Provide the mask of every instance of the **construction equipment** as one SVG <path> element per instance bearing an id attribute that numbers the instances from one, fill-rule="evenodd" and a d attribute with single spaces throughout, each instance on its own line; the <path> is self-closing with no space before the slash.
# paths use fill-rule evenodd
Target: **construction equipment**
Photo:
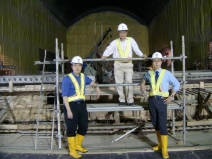
<path id="1" fill-rule="evenodd" d="M 89 76 L 94 80 L 95 80 L 95 76 L 98 74 L 98 78 L 102 79 L 101 78 L 100 73 L 98 73 L 96 72 L 101 72 L 101 68 L 100 70 L 102 64 L 99 64 L 97 61 L 94 65 L 94 62 L 90 61 L 86 62 L 84 61 L 83 63 L 84 73 Z M 107 36 L 110 31 L 112 31 L 112 30 L 110 27 L 105 33 L 99 42 L 95 47 L 93 51 L 91 52 L 90 56 L 85 59 L 92 59 L 95 54 L 99 55 L 98 56 L 99 59 L 101 56 L 102 55 L 98 54 L 98 50 L 104 40 Z"/>
<path id="2" fill-rule="evenodd" d="M 88 57 L 84 59 L 92 59 L 95 54 L 97 54 L 98 50 L 98 49 L 101 45 L 104 40 L 107 36 L 110 31 L 112 31 L 112 30 L 110 27 L 105 33 L 101 40 L 99 42 L 95 47 L 94 49 Z M 88 64 L 92 64 L 93 63 L 89 61 L 87 62 L 83 62 L 83 68 L 85 69 Z"/>

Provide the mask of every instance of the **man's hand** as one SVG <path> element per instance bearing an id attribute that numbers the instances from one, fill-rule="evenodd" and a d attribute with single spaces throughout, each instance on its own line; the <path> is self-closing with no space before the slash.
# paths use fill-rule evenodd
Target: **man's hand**
<path id="1" fill-rule="evenodd" d="M 140 89 L 140 90 L 143 94 L 146 89 L 145 85 L 143 84 L 141 84 Z"/>
<path id="2" fill-rule="evenodd" d="M 169 96 L 168 98 L 164 99 L 164 104 L 168 105 L 168 103 L 170 103 L 173 99 L 173 97 Z"/>
<path id="3" fill-rule="evenodd" d="M 98 96 L 99 99 L 100 95 L 101 91 L 99 87 L 96 87 L 96 92 Z"/>
<path id="4" fill-rule="evenodd" d="M 72 119 L 73 117 L 73 113 L 71 111 L 67 111 L 67 115 L 69 119 Z"/>
<path id="5" fill-rule="evenodd" d="M 147 58 L 147 55 L 145 54 L 144 53 L 142 57 L 144 58 Z"/>
<path id="6" fill-rule="evenodd" d="M 102 56 L 101 59 L 104 60 L 108 57 L 105 56 Z"/>

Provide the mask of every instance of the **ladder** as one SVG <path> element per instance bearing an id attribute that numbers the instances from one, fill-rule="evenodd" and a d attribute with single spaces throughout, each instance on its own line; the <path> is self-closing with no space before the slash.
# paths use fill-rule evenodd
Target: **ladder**
<path id="1" fill-rule="evenodd" d="M 35 150 L 37 150 L 38 140 L 38 139 L 42 139 L 46 138 L 47 139 L 51 139 L 50 144 L 50 148 L 52 151 L 53 147 L 54 132 L 55 122 L 55 116 L 57 113 L 58 124 L 60 121 L 60 111 L 56 110 L 55 107 L 56 107 L 55 104 L 55 100 L 54 101 L 54 108 L 49 110 L 53 110 L 52 113 L 52 121 L 51 123 L 52 127 L 51 132 L 51 136 L 46 135 L 40 136 L 42 135 L 39 135 L 40 116 L 41 110 L 41 104 L 43 100 L 43 89 L 44 77 L 45 69 L 46 53 L 46 49 L 45 52 L 43 65 L 42 74 L 41 86 L 40 91 L 39 105 L 38 108 L 38 115 L 36 121 L 36 128 L 35 143 L 34 141 L 35 145 Z M 61 135 L 56 135 L 56 136 L 61 142 Z M 43 122 L 41 123 L 49 124 L 49 122 Z M 47 96 L 49 97 L 53 97 L 55 99 L 55 97 L 56 96 Z M 58 129 L 58 132 L 60 132 L 60 129 Z M 55 92 L 56 94 L 58 93 L 56 92 Z"/>
<path id="2" fill-rule="evenodd" d="M 56 37 L 55 42 L 55 46 L 56 60 L 56 73 L 55 94 L 54 99 L 55 97 L 54 104 L 54 110 L 52 113 L 53 118 L 52 121 L 52 131 L 51 136 L 39 136 L 38 134 L 38 130 L 39 126 L 40 116 L 42 97 L 42 93 L 44 80 L 44 76 L 45 64 L 47 64 L 46 57 L 46 51 L 45 49 L 44 62 L 39 63 L 42 64 L 43 64 L 42 76 L 41 85 L 40 98 L 38 110 L 38 116 L 36 122 L 36 128 L 35 145 L 35 151 L 37 148 L 37 142 L 38 138 L 51 138 L 51 148 L 52 150 L 53 146 L 54 128 L 55 116 L 57 116 L 57 135 L 55 135 L 58 140 L 58 147 L 60 150 L 61 146 L 61 138 L 63 137 L 61 134 L 61 130 L 60 115 L 61 111 L 60 110 L 59 91 L 59 61 L 61 61 L 59 55 L 58 43 L 58 39 Z M 64 59 L 64 57 L 63 44 L 61 44 L 61 57 L 63 61 Z M 64 78 L 64 63 L 61 64 L 62 68 L 62 75 Z"/>

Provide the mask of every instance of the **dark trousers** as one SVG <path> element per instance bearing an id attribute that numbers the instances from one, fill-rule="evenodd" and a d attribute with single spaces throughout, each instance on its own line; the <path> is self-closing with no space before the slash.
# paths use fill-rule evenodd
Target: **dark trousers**
<path id="1" fill-rule="evenodd" d="M 71 137 L 76 136 L 76 132 L 77 130 L 77 134 L 83 135 L 83 137 L 86 133 L 88 128 L 88 113 L 86 107 L 87 107 L 85 102 L 84 101 L 82 102 L 70 102 L 69 105 L 73 114 L 73 118 L 71 119 L 67 117 L 67 110 L 65 106 L 64 113 L 65 121 L 67 129 L 67 137 Z M 77 128 L 78 126 L 78 130 Z"/>
<path id="2" fill-rule="evenodd" d="M 167 106 L 164 102 L 162 98 L 149 97 L 148 100 L 150 116 L 152 121 L 153 127 L 156 129 L 154 130 L 159 130 L 162 136 L 163 135 L 168 135 L 167 128 Z"/>

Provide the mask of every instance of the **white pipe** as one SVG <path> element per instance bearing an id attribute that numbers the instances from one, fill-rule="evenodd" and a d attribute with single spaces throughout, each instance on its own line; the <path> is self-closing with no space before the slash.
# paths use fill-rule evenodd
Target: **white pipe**
<path id="1" fill-rule="evenodd" d="M 185 47 L 184 36 L 182 36 L 182 54 L 183 58 L 182 62 L 183 72 L 183 82 L 182 80 L 183 84 L 182 82 L 183 86 L 183 142 L 185 145 L 186 141 L 186 109 L 185 98 L 186 94 L 185 85 L 186 81 L 185 80 L 185 68 L 186 70 L 185 66 L 186 68 L 185 63 Z"/>
<path id="2" fill-rule="evenodd" d="M 129 131 L 125 133 L 125 134 L 114 140 L 111 142 L 117 142 L 118 141 L 129 134 L 134 131 L 138 128 L 140 127 L 138 126 Z"/>
<path id="3" fill-rule="evenodd" d="M 61 60 L 64 60 L 64 52 L 63 43 L 61 43 Z M 64 78 L 64 63 L 62 63 L 62 75 Z"/>
<path id="4" fill-rule="evenodd" d="M 171 57 L 174 57 L 173 52 L 173 43 L 174 42 L 170 41 L 171 51 Z M 171 71 L 174 76 L 174 60 L 172 60 L 171 63 Z"/>
<path id="5" fill-rule="evenodd" d="M 175 134 L 175 110 L 172 110 L 172 124 L 173 122 L 172 128 L 172 132 L 174 136 Z M 175 57 L 173 55 L 173 43 L 174 42 L 170 41 L 171 56 L 171 57 Z M 171 71 L 174 76 L 174 60 L 171 60 Z M 174 96 L 173 99 L 174 101 Z"/>
<path id="6" fill-rule="evenodd" d="M 56 46 L 55 50 L 56 54 L 56 99 L 57 103 L 56 101 L 57 107 L 57 113 L 58 133 L 57 138 L 58 136 L 58 146 L 60 150 L 61 146 L 61 134 L 60 119 L 60 108 L 59 93 L 59 56 L 58 41 L 56 37 Z"/>
<path id="7" fill-rule="evenodd" d="M 106 58 L 105 60 L 98 58 L 94 59 L 83 59 L 84 63 L 86 61 L 104 61 L 102 62 L 111 61 L 122 61 L 137 60 L 151 60 L 151 58 Z M 162 59 L 167 60 L 178 59 L 182 60 L 183 57 L 181 56 L 177 57 L 165 57 Z M 63 63 L 67 62 L 72 61 L 68 59 L 66 60 L 59 60 L 59 62 L 65 62 Z M 49 64 L 54 64 L 55 60 L 51 61 L 46 61 L 46 64 L 51 63 Z M 35 64 L 41 64 L 41 62 L 39 61 L 35 61 Z M 186 56 L 185 58 L 187 58 Z"/>

